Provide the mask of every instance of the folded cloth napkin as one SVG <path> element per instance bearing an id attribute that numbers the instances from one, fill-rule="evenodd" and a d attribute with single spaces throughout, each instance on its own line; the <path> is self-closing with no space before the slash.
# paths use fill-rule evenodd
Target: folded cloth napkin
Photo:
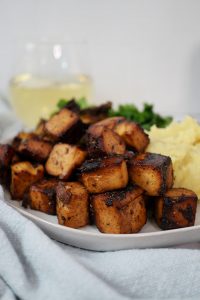
<path id="1" fill-rule="evenodd" d="M 140 299 L 200 299 L 200 251 L 184 249 L 159 249 L 131 250 L 111 252 L 92 252 L 71 247 L 52 240 L 31 222 L 21 215 L 4 201 L 3 190 L 0 186 L 0 299 L 7 300 L 14 299 L 41 300 L 45 299 L 52 300 L 68 299 L 79 300 Z M 4 113 L 0 118 L 0 132 L 3 139 L 11 137 L 21 128 L 21 124 L 14 122 L 12 117 Z"/>

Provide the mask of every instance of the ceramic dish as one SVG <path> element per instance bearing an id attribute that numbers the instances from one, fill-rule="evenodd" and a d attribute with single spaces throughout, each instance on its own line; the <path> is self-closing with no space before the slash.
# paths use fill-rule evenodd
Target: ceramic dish
<path id="1" fill-rule="evenodd" d="M 7 193 L 6 195 L 6 200 L 8 204 L 18 210 L 23 215 L 32 221 L 44 231 L 49 236 L 54 239 L 63 243 L 85 249 L 99 251 L 107 251 L 140 248 L 144 248 L 167 247 L 185 243 L 196 242 L 200 241 L 200 203 L 198 204 L 196 218 L 195 226 L 179 229 L 161 231 L 153 221 L 154 220 L 149 220 L 140 232 L 135 234 L 104 234 L 98 231 L 98 229 L 94 226 L 87 226 L 80 229 L 75 229 L 59 225 L 57 222 L 57 217 L 48 215 L 41 212 L 23 208 L 20 201 L 12 201 Z"/>

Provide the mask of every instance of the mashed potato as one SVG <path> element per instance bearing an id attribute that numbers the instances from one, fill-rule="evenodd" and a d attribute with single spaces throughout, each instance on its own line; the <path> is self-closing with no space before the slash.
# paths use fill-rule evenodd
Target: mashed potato
<path id="1" fill-rule="evenodd" d="M 170 124 L 167 128 L 158 128 L 155 126 L 152 127 L 149 133 L 150 140 L 150 144 L 147 149 L 148 152 L 152 152 L 170 156 L 172 160 L 174 169 L 174 173 L 175 177 L 174 187 L 184 187 L 193 190 L 198 196 L 200 199 L 200 126 L 196 120 L 188 116 L 181 122 L 174 122 Z"/>

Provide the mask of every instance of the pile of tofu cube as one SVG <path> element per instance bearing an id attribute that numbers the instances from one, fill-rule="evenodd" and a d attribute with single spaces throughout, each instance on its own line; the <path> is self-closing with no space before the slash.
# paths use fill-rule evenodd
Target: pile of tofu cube
<path id="1" fill-rule="evenodd" d="M 10 144 L 0 144 L 0 181 L 10 192 L 12 199 L 22 201 L 22 206 L 53 215 L 57 215 L 58 223 L 67 227 L 78 228 L 94 223 L 102 233 L 123 234 L 139 232 L 146 223 L 148 209 L 153 217 L 160 228 L 166 230 L 190 226 L 194 225 L 197 203 L 197 197 L 194 192 L 183 187 L 173 188 L 174 179 L 172 162 L 170 157 L 159 154 L 144 152 L 150 142 L 148 135 L 140 125 L 121 116 L 113 117 L 108 117 L 108 112 L 112 104 L 108 103 L 82 110 L 73 99 L 64 107 L 47 120 L 41 120 L 36 129 L 31 132 L 20 132 Z"/>

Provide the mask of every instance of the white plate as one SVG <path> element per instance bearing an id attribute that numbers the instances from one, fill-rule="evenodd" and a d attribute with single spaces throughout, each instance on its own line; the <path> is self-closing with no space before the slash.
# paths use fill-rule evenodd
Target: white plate
<path id="1" fill-rule="evenodd" d="M 87 226 L 81 229 L 73 229 L 68 227 L 62 226 L 57 223 L 57 217 L 48 215 L 37 211 L 21 207 L 21 202 L 10 200 L 7 194 L 7 202 L 16 209 L 23 215 L 28 218 L 41 228 L 45 233 L 55 240 L 74 246 L 90 250 L 103 251 L 120 250 L 124 249 L 143 248 L 165 247 L 172 246 L 184 243 L 195 242 L 200 241 L 200 202 L 198 205 L 195 226 L 186 228 L 163 231 L 162 232 L 152 220 L 149 220 L 140 233 L 132 234 L 103 234 L 99 232 L 95 226 Z"/>

